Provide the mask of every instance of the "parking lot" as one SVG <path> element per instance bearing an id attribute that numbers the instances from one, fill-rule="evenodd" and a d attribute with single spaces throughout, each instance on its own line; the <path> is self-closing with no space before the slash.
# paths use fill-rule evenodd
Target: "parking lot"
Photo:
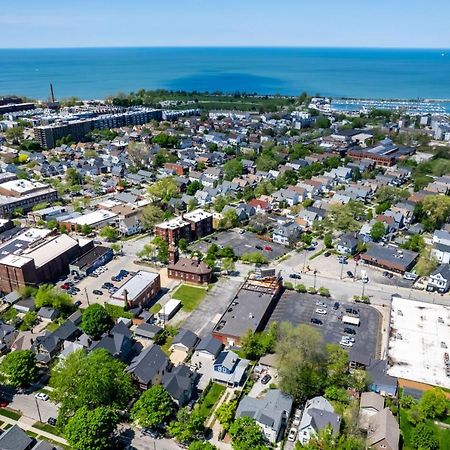
<path id="1" fill-rule="evenodd" d="M 315 295 L 305 294 L 298 293 L 294 291 L 285 291 L 278 303 L 273 313 L 269 322 L 289 322 L 295 326 L 302 324 L 310 325 L 318 329 L 322 332 L 325 342 L 330 343 L 339 343 L 341 337 L 345 335 L 343 330 L 347 327 L 353 328 L 357 333 L 351 336 L 355 337 L 355 342 L 350 349 L 350 353 L 356 352 L 373 357 L 378 356 L 378 340 L 380 324 L 380 316 L 378 311 L 368 305 L 340 302 L 339 308 L 336 311 L 333 307 L 335 300 L 329 299 Z M 342 323 L 342 317 L 345 313 L 345 307 L 351 307 L 359 311 L 360 327 L 347 325 Z M 317 314 L 315 310 L 322 307 L 316 305 L 316 302 L 323 302 L 326 306 L 327 314 Z M 311 323 L 311 318 L 316 318 L 322 321 L 323 325 L 315 325 Z"/>
<path id="2" fill-rule="evenodd" d="M 239 233 L 237 230 L 230 230 L 217 233 L 192 245 L 192 249 L 197 250 L 203 253 L 207 252 L 208 248 L 212 243 L 216 243 L 220 247 L 224 247 L 228 246 L 232 248 L 235 254 L 239 257 L 246 253 L 260 252 L 266 256 L 270 261 L 274 260 L 287 253 L 288 253 L 289 249 L 279 244 L 268 242 L 259 238 L 258 236 L 250 232 Z M 270 248 L 271 250 L 265 249 Z"/>

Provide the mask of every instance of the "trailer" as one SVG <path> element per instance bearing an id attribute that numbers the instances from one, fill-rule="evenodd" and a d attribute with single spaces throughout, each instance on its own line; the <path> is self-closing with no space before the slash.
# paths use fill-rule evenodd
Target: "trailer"
<path id="1" fill-rule="evenodd" d="M 342 321 L 345 325 L 346 324 L 357 326 L 359 327 L 360 325 L 360 320 L 359 318 L 350 316 L 344 315 L 342 319 Z"/>
<path id="2" fill-rule="evenodd" d="M 163 307 L 158 314 L 159 319 L 164 323 L 170 320 L 178 311 L 181 307 L 181 301 L 179 300 L 174 299 L 170 299 Z"/>

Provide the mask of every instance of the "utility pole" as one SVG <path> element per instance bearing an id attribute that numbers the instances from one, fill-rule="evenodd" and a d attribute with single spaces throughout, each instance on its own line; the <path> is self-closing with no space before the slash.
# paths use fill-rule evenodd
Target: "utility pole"
<path id="1" fill-rule="evenodd" d="M 36 397 L 34 397 L 37 409 L 39 420 L 42 424 L 42 419 L 39 407 L 38 402 Z"/>
<path id="2" fill-rule="evenodd" d="M 343 275 L 343 269 L 344 265 L 342 261 L 341 261 L 340 265 L 341 264 L 340 278 L 342 281 Z"/>
<path id="3" fill-rule="evenodd" d="M 318 270 L 314 269 L 314 289 L 316 289 L 316 277 L 317 271 Z"/>
<path id="4" fill-rule="evenodd" d="M 362 280 L 362 299 L 361 299 L 362 301 L 364 296 L 365 290 L 365 283 L 363 279 Z"/>

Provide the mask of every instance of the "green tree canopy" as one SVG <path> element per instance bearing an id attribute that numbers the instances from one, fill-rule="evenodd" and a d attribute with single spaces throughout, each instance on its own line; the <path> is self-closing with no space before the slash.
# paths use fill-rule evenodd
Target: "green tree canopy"
<path id="1" fill-rule="evenodd" d="M 164 219 L 164 212 L 158 205 L 150 204 L 143 208 L 141 217 L 141 221 L 142 227 L 146 230 L 152 230 L 155 225 L 162 222 Z"/>
<path id="2" fill-rule="evenodd" d="M 189 444 L 194 441 L 200 440 L 204 437 L 205 431 L 204 423 L 205 419 L 195 408 L 190 414 L 186 408 L 181 408 L 178 412 L 175 420 L 169 424 L 168 430 L 170 435 L 182 444 Z"/>
<path id="3" fill-rule="evenodd" d="M 74 416 L 69 419 L 64 431 L 65 436 L 70 445 L 73 450 L 106 450 L 111 448 L 111 436 L 118 422 L 118 415 L 112 409 L 105 407 L 98 407 L 93 409 L 83 406 L 75 412 Z"/>
<path id="4" fill-rule="evenodd" d="M 235 178 L 240 176 L 243 172 L 243 166 L 242 161 L 235 159 L 233 159 L 226 162 L 223 167 L 224 174 L 224 178 L 229 181 L 231 181 Z"/>
<path id="5" fill-rule="evenodd" d="M 428 425 L 424 423 L 418 423 L 412 432 L 411 437 L 411 444 L 415 449 L 422 450 L 435 450 L 439 449 L 439 442 L 437 438 L 433 429 Z"/>
<path id="6" fill-rule="evenodd" d="M 433 419 L 438 417 L 442 417 L 446 412 L 449 405 L 445 392 L 439 388 L 434 388 L 424 392 L 419 402 L 419 408 L 422 413 L 424 417 Z"/>
<path id="7" fill-rule="evenodd" d="M 109 315 L 106 310 L 102 305 L 98 304 L 92 304 L 85 309 L 82 314 L 82 321 L 80 326 L 82 330 L 90 336 L 95 340 L 99 339 L 103 333 L 107 332 L 114 324 L 112 319 Z"/>
<path id="8" fill-rule="evenodd" d="M 116 228 L 109 225 L 105 225 L 99 232 L 99 235 L 108 241 L 113 242 L 117 240 L 118 238 L 118 231 Z"/>
<path id="9" fill-rule="evenodd" d="M 386 234 L 386 230 L 385 226 L 382 222 L 378 221 L 373 224 L 373 225 L 370 232 L 371 238 L 376 242 L 380 241 L 385 235 Z"/>
<path id="10" fill-rule="evenodd" d="M 0 370 L 1 378 L 5 384 L 11 385 L 17 388 L 20 387 L 26 387 L 37 380 L 38 372 L 35 355 L 31 350 L 17 350 L 19 351 L 10 352 L 5 356 L 0 364 Z"/>
<path id="11" fill-rule="evenodd" d="M 74 306 L 71 298 L 69 294 L 53 287 L 53 286 L 46 284 L 42 285 L 41 284 L 35 294 L 35 305 L 37 309 L 39 309 L 44 306 L 51 307 L 61 312 L 62 316 L 67 316 L 74 310 Z"/>
<path id="12" fill-rule="evenodd" d="M 139 398 L 134 404 L 131 410 L 131 416 L 132 420 L 142 427 L 148 427 L 152 428 L 165 426 L 170 418 L 174 413 L 174 404 L 169 394 L 162 385 L 156 385 L 143 392 Z"/>
<path id="13" fill-rule="evenodd" d="M 234 450 L 267 450 L 270 448 L 267 444 L 263 432 L 255 420 L 249 417 L 241 417 L 234 421 L 229 430 L 232 440 L 232 445 Z"/>
<path id="14" fill-rule="evenodd" d="M 148 187 L 148 193 L 155 198 L 160 199 L 164 202 L 168 202 L 172 198 L 176 197 L 178 194 L 178 187 L 173 177 L 167 177 L 162 179 L 155 182 Z"/>
<path id="15" fill-rule="evenodd" d="M 188 450 L 217 450 L 217 447 L 206 441 L 195 441 L 191 443 Z"/>
<path id="16" fill-rule="evenodd" d="M 58 421 L 64 425 L 70 417 L 80 408 L 84 406 L 91 410 L 100 407 L 109 407 L 113 409 L 124 408 L 128 403 L 135 390 L 132 380 L 131 375 L 125 372 L 125 364 L 115 359 L 105 349 L 99 349 L 86 354 L 84 350 L 75 351 L 54 367 L 51 372 L 50 385 L 53 389 L 51 396 L 60 406 Z"/>
<path id="17" fill-rule="evenodd" d="M 215 411 L 215 416 L 218 420 L 225 431 L 228 431 L 234 420 L 235 414 L 237 407 L 237 400 L 230 400 L 232 401 L 222 403 Z"/>

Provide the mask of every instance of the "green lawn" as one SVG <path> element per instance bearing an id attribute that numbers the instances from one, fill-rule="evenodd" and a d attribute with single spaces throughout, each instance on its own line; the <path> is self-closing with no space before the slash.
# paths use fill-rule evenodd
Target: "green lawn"
<path id="1" fill-rule="evenodd" d="M 0 408 L 0 415 L 7 417 L 14 420 L 19 420 L 21 416 L 21 414 L 17 412 L 13 411 L 9 409 L 4 408 Z"/>
<path id="2" fill-rule="evenodd" d="M 195 310 L 198 305 L 204 298 L 207 292 L 205 288 L 198 287 L 182 284 L 173 294 L 173 298 L 181 301 L 183 309 L 188 312 Z"/>
<path id="3" fill-rule="evenodd" d="M 170 350 L 169 350 L 172 344 L 174 338 L 173 336 L 169 336 L 166 340 L 166 341 L 161 347 L 161 348 L 166 355 L 169 356 L 170 356 Z"/>
<path id="4" fill-rule="evenodd" d="M 156 303 L 148 310 L 153 314 L 157 314 L 162 308 L 161 304 L 160 303 Z"/>
<path id="5" fill-rule="evenodd" d="M 209 390 L 207 391 L 206 395 L 201 397 L 199 404 L 198 410 L 206 419 L 210 416 L 214 406 L 222 396 L 226 389 L 225 385 L 216 384 L 218 383 L 213 383 Z"/>
<path id="6" fill-rule="evenodd" d="M 35 422 L 33 425 L 33 427 L 46 432 L 50 433 L 54 435 L 63 437 L 62 433 L 60 432 L 58 428 L 48 424 L 39 422 Z"/>

